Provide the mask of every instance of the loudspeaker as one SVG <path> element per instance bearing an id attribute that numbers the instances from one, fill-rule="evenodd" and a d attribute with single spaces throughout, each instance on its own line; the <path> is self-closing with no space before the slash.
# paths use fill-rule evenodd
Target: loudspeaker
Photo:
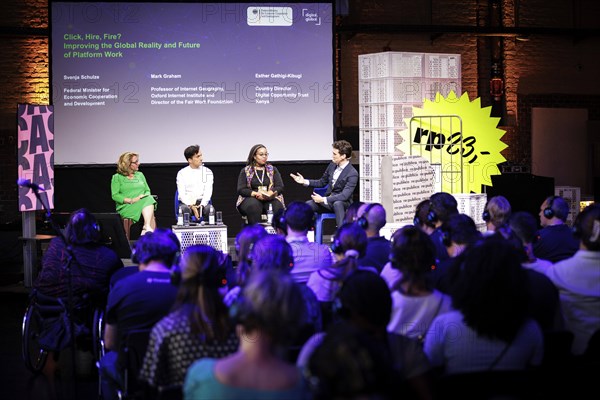
<path id="1" fill-rule="evenodd" d="M 485 191 L 488 198 L 500 195 L 504 196 L 511 204 L 512 212 L 522 211 L 526 211 L 534 215 L 539 215 L 540 206 L 546 198 L 554 194 L 554 178 L 540 176 L 536 176 L 531 174 L 504 174 L 500 175 L 492 175 L 491 179 L 493 186 L 487 187 Z"/>

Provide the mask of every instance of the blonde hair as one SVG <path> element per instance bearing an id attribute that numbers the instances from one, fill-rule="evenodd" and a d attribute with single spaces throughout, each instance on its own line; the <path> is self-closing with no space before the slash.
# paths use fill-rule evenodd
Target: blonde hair
<path id="1" fill-rule="evenodd" d="M 122 175 L 129 175 L 130 172 L 131 158 L 135 156 L 139 158 L 139 154 L 132 152 L 123 152 L 125 153 L 121 154 L 117 162 L 117 173 L 118 173 Z"/>

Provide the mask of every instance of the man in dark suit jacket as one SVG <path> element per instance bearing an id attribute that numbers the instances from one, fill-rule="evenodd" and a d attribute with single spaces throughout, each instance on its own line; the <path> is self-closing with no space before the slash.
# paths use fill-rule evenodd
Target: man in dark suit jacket
<path id="1" fill-rule="evenodd" d="M 306 179 L 300 174 L 289 174 L 296 182 L 305 186 L 314 187 L 318 188 L 328 186 L 324 197 L 314 192 L 311 196 L 312 200 L 306 201 L 314 211 L 320 213 L 335 212 L 336 216 L 336 223 L 338 227 L 342 225 L 346 210 L 352 201 L 352 196 L 358 182 L 358 171 L 349 163 L 352 153 L 352 147 L 350 143 L 344 140 L 340 140 L 333 143 L 332 161 L 329 165 L 321 178 L 316 180 Z"/>

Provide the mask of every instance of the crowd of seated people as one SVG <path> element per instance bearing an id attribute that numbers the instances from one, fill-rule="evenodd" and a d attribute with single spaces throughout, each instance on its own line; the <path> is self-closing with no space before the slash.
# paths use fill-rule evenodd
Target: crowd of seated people
<path id="1" fill-rule="evenodd" d="M 236 238 L 236 264 L 228 270 L 223 253 L 205 245 L 189 246 L 180 259 L 180 245 L 172 232 L 159 229 L 147 233 L 136 243 L 134 256 L 140 271 L 117 280 L 108 293 L 105 340 L 108 352 L 99 363 L 103 398 L 113 398 L 124 383 L 118 360 L 120 347 L 129 329 L 148 329 L 149 341 L 138 376 L 143 396 L 159 399 L 162 388 L 174 388 L 177 398 L 194 399 L 237 398 L 414 398 L 450 398 L 442 389 L 449 379 L 475 375 L 484 380 L 493 372 L 527 380 L 527 385 L 539 385 L 534 373 L 543 370 L 548 348 L 544 341 L 555 331 L 572 333 L 565 370 L 590 357 L 595 333 L 600 331 L 600 206 L 593 205 L 582 211 L 575 222 L 574 240 L 579 241 L 579 250 L 568 258 L 553 263 L 542 259 L 535 251 L 539 222 L 530 213 L 512 211 L 507 199 L 495 196 L 486 206 L 489 233 L 482 234 L 470 216 L 459 213 L 450 193 L 437 193 L 418 205 L 413 223 L 396 230 L 389 243 L 377 239 L 368 258 L 370 238 L 378 238 L 386 219 L 383 205 L 375 203 L 350 208 L 347 222 L 337 228 L 330 246 L 310 242 L 306 235 L 314 221 L 314 211 L 304 202 L 292 202 L 275 217 L 280 231 L 270 236 L 261 224 L 247 224 Z M 540 220 L 562 217 L 559 197 L 546 202 Z M 487 388 L 505 396 L 511 386 Z"/>

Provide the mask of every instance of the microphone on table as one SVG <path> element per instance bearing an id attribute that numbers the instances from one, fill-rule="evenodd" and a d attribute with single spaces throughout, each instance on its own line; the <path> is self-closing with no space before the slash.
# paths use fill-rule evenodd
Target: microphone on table
<path id="1" fill-rule="evenodd" d="M 43 187 L 35 183 L 28 179 L 21 178 L 17 180 L 17 184 L 22 187 L 26 187 L 29 188 L 35 192 L 40 191 L 47 191 Z"/>

